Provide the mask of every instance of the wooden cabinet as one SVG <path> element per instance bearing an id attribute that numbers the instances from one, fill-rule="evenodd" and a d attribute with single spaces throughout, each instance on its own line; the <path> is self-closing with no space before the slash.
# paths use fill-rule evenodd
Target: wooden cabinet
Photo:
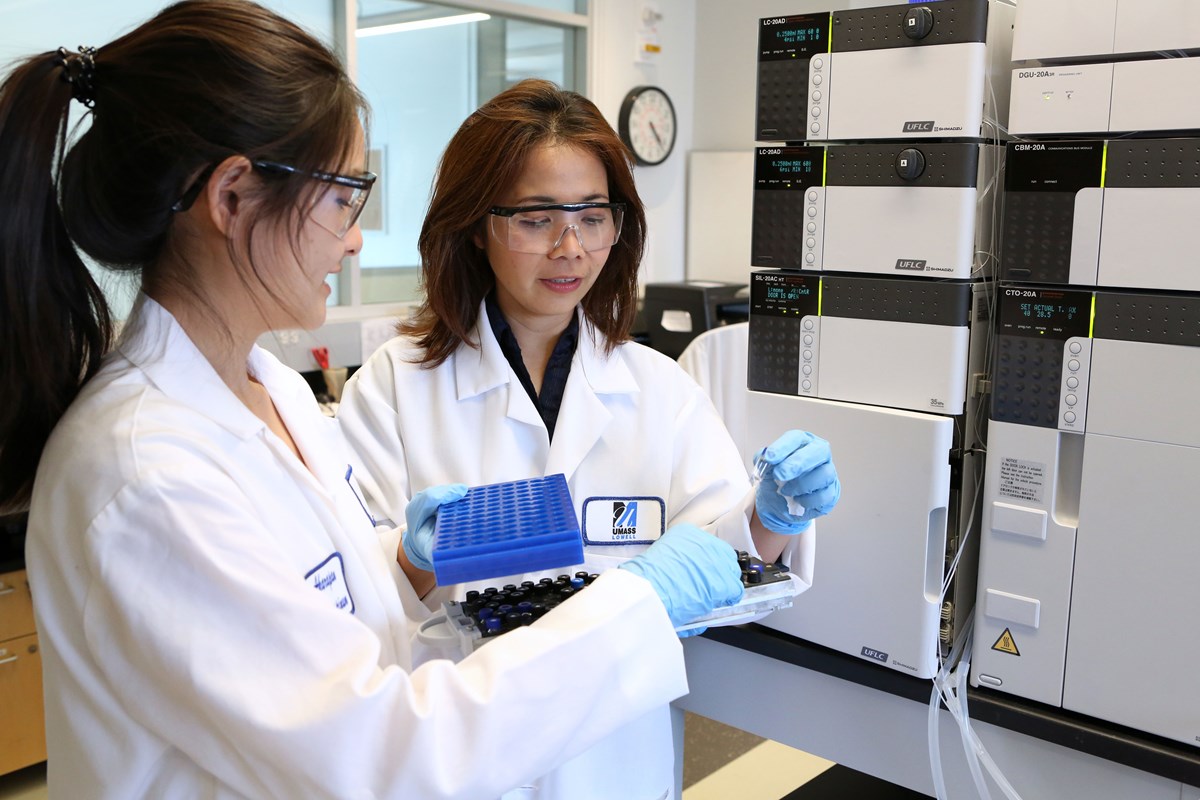
<path id="1" fill-rule="evenodd" d="M 24 571 L 0 573 L 0 775 L 46 760 L 46 753 L 41 663 L 28 582 Z"/>

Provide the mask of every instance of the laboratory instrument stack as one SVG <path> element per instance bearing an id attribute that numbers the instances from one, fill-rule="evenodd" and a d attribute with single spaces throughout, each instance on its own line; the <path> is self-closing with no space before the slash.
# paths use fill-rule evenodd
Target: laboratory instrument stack
<path id="1" fill-rule="evenodd" d="M 1025 0 L 1018 7 L 1014 36 L 1010 120 L 1016 140 L 1008 144 L 995 362 L 983 507 L 972 683 L 1194 745 L 1200 744 L 1200 698 L 1193 679 L 1200 648 L 1191 623 L 1200 604 L 1195 568 L 1200 561 L 1200 496 L 1193 485 L 1200 472 L 1200 420 L 1192 401 L 1200 392 L 1200 140 L 1200 17 L 1188 0 Z"/>
<path id="2" fill-rule="evenodd" d="M 829 439 L 844 489 L 836 511 L 818 522 L 817 564 L 813 586 L 792 605 L 763 621 L 769 627 L 915 676 L 932 678 L 974 602 L 978 511 L 986 421 L 984 401 L 994 289 L 994 240 L 1008 94 L 1013 5 L 995 0 L 945 1 L 776 17 L 759 20 L 755 169 L 752 229 L 748 428 L 750 441 L 767 442 L 787 428 L 803 428 Z"/>

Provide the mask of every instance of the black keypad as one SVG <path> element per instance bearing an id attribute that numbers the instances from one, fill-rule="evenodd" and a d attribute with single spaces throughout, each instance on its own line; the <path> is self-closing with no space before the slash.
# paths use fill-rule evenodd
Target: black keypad
<path id="1" fill-rule="evenodd" d="M 758 66 L 757 141 L 799 141 L 807 139 L 808 87 L 809 59 L 789 61 L 760 61 Z"/>
<path id="2" fill-rule="evenodd" d="M 1008 192 L 1005 197 L 1001 265 L 1002 276 L 1004 280 L 1052 284 L 1068 284 L 1074 219 L 1075 194 L 1054 192 Z"/>
<path id="3" fill-rule="evenodd" d="M 799 317 L 786 317 L 767 315 L 753 315 L 750 321 L 750 337 L 748 361 L 748 387 L 752 390 L 781 394 L 796 395 L 798 391 L 798 369 L 801 339 L 801 321 Z"/>
<path id="4" fill-rule="evenodd" d="M 752 214 L 752 242 L 751 265 L 798 269 L 803 266 L 805 231 L 805 191 L 755 191 Z"/>
<path id="5" fill-rule="evenodd" d="M 1057 429 L 1063 364 L 1063 341 L 1055 339 L 1042 339 L 1020 336 L 999 336 L 997 342 L 991 418 L 996 421 Z"/>

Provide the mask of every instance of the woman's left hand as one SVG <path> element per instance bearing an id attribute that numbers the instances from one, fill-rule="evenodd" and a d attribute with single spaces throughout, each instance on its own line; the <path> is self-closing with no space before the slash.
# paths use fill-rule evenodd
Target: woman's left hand
<path id="1" fill-rule="evenodd" d="M 827 441 L 806 431 L 790 430 L 756 455 L 755 462 L 764 462 L 768 465 L 756 492 L 756 508 L 759 518 L 769 530 L 782 534 L 797 534 L 807 529 L 815 518 L 829 513 L 840 499 L 840 483 L 831 458 L 830 446 Z"/>
<path id="2" fill-rule="evenodd" d="M 402 535 L 401 544 L 410 563 L 421 570 L 433 571 L 432 563 L 436 516 L 439 506 L 461 499 L 466 495 L 468 488 L 465 484 L 446 484 L 431 487 L 416 493 L 407 505 L 405 510 L 407 525 Z"/>

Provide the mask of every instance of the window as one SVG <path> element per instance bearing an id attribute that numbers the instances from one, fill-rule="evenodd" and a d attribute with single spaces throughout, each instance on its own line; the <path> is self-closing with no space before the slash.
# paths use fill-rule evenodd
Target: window
<path id="1" fill-rule="evenodd" d="M 331 305 L 349 307 L 344 313 L 355 317 L 354 306 L 410 303 L 419 297 L 419 263 L 417 242 L 438 160 L 447 142 L 467 115 L 488 99 L 524 78 L 541 77 L 570 89 L 583 90 L 585 81 L 584 55 L 587 27 L 586 0 L 530 0 L 525 3 L 472 1 L 429 3 L 401 0 L 359 0 L 356 18 L 344 22 L 349 67 L 372 107 L 368 168 L 381 176 L 362 219 L 364 246 L 360 256 L 337 276 L 331 276 Z"/>

